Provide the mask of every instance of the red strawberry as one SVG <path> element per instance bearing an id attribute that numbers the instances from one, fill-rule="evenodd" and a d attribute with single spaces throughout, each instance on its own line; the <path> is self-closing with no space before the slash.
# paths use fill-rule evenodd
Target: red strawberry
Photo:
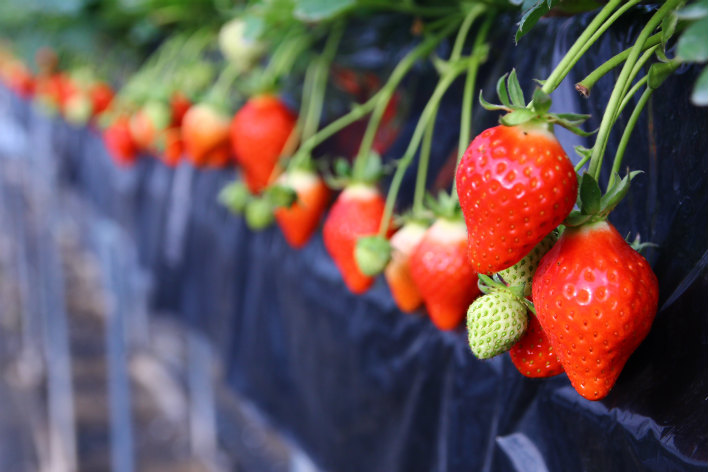
<path id="1" fill-rule="evenodd" d="M 176 91 L 171 95 L 170 100 L 170 106 L 172 113 L 172 126 L 181 126 L 185 115 L 189 109 L 192 105 L 192 104 L 188 97 L 180 91 Z"/>
<path id="2" fill-rule="evenodd" d="M 277 97 L 270 95 L 262 95 L 251 98 L 235 115 L 230 126 L 230 131 L 234 154 L 238 163 L 243 168 L 245 180 L 252 193 L 260 193 L 267 185 L 273 176 L 275 168 L 287 142 L 293 132 L 296 122 L 296 118 L 290 111 Z"/>
<path id="3" fill-rule="evenodd" d="M 105 145 L 110 154 L 118 165 L 132 165 L 135 161 L 137 157 L 137 147 L 133 141 L 130 129 L 128 117 L 123 116 L 118 118 L 103 131 L 103 137 Z"/>
<path id="4" fill-rule="evenodd" d="M 392 251 L 391 260 L 385 269 L 384 274 L 395 302 L 401 311 L 411 312 L 420 306 L 423 301 L 421 294 L 411 275 L 410 266 L 410 256 L 425 234 L 427 227 L 419 223 L 411 222 L 406 224 L 393 235 L 390 241 Z"/>
<path id="5" fill-rule="evenodd" d="M 573 386 L 585 399 L 596 400 L 605 397 L 613 386 L 628 358 L 648 334 L 656 312 L 658 300 L 658 282 L 648 262 L 626 242 L 612 225 L 604 220 L 584 226 L 566 229 L 556 244 L 542 259 L 533 279 L 533 297 L 539 321 L 558 355 Z"/>
<path id="6" fill-rule="evenodd" d="M 467 258 L 465 252 L 467 237 L 464 223 L 460 220 L 439 219 L 427 230 L 423 238 L 411 255 L 409 264 L 412 278 L 420 291 L 432 321 L 440 330 L 451 330 L 458 326 L 463 319 L 469 304 L 478 296 L 477 275 Z"/>
<path id="7" fill-rule="evenodd" d="M 13 59 L 7 66 L 5 73 L 8 87 L 12 89 L 16 93 L 22 97 L 27 98 L 33 95 L 35 87 L 35 80 L 28 67 L 21 62 Z"/>
<path id="8" fill-rule="evenodd" d="M 289 208 L 281 207 L 275 211 L 275 217 L 288 243 L 295 248 L 301 248 L 306 244 L 316 229 L 326 208 L 330 198 L 330 191 L 322 179 L 314 171 L 296 170 L 282 175 L 279 179 L 279 183 L 293 189 L 297 195 L 297 199 Z"/>
<path id="9" fill-rule="evenodd" d="M 151 151 L 155 148 L 158 137 L 169 126 L 171 119 L 171 112 L 167 104 L 159 101 L 153 101 L 146 104 L 130 117 L 130 128 L 133 139 L 140 149 L 147 151 Z"/>
<path id="10" fill-rule="evenodd" d="M 358 267 L 354 254 L 357 240 L 363 236 L 373 235 L 378 232 L 385 205 L 384 199 L 376 187 L 364 184 L 350 184 L 339 196 L 330 210 L 323 227 L 323 236 L 325 247 L 339 269 L 348 288 L 355 294 L 363 293 L 372 285 L 374 278 L 363 274 Z"/>
<path id="11" fill-rule="evenodd" d="M 161 152 L 160 152 L 159 156 L 164 164 L 170 167 L 174 167 L 178 165 L 182 158 L 183 151 L 184 147 L 180 128 L 176 127 L 170 127 L 163 131 L 161 135 L 158 139 L 158 147 Z"/>
<path id="12" fill-rule="evenodd" d="M 111 87 L 104 82 L 96 82 L 90 87 L 88 91 L 92 104 L 92 110 L 94 116 L 102 113 L 108 109 L 114 98 L 114 93 Z"/>
<path id="13" fill-rule="evenodd" d="M 468 231 L 468 255 L 473 266 L 479 273 L 494 273 L 513 265 L 528 253 L 548 234 L 562 222 L 572 209 L 576 200 L 578 184 L 576 175 L 572 164 L 552 132 L 546 126 L 530 123 L 517 126 L 498 126 L 485 130 L 473 140 L 463 156 L 456 174 L 457 190 Z"/>
<path id="14" fill-rule="evenodd" d="M 184 116 L 182 127 L 182 137 L 187 155 L 196 166 L 224 167 L 231 160 L 231 154 L 229 138 L 229 117 L 205 102 L 191 107 Z"/>
<path id="15" fill-rule="evenodd" d="M 535 315 L 529 315 L 526 331 L 519 341 L 511 348 L 510 353 L 511 359 L 513 363 L 522 375 L 532 378 L 542 378 L 554 376 L 563 372 L 563 367 L 540 324 Z"/>

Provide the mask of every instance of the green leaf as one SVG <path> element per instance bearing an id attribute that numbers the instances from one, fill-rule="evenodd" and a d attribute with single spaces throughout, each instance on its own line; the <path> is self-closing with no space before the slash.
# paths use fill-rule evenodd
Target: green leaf
<path id="1" fill-rule="evenodd" d="M 532 100 L 532 106 L 538 115 L 542 115 L 548 112 L 552 103 L 550 96 L 546 93 L 540 88 L 537 88 L 534 92 Z"/>
<path id="2" fill-rule="evenodd" d="M 548 13 L 553 6 L 558 3 L 559 0 L 539 0 L 525 10 L 518 24 L 519 26 L 515 36 L 515 42 L 518 43 L 520 39 L 532 29 L 541 17 Z"/>
<path id="3" fill-rule="evenodd" d="M 515 109 L 510 113 L 504 115 L 501 119 L 502 124 L 509 126 L 513 126 L 521 124 L 529 121 L 535 118 L 537 115 L 531 110 L 523 108 Z"/>
<path id="4" fill-rule="evenodd" d="M 281 207 L 288 208 L 292 206 L 297 199 L 297 194 L 291 187 L 283 185 L 271 185 L 265 192 L 265 196 L 273 207 L 277 208 Z"/>
<path id="5" fill-rule="evenodd" d="M 592 217 L 592 215 L 587 215 L 577 211 L 572 211 L 569 215 L 564 221 L 563 224 L 568 227 L 577 227 L 589 221 Z"/>
<path id="6" fill-rule="evenodd" d="M 484 100 L 482 91 L 480 90 L 479 102 L 481 106 L 485 109 L 489 111 L 503 110 L 508 112 L 511 109 L 507 106 L 494 104 L 490 103 L 485 100 Z"/>
<path id="7" fill-rule="evenodd" d="M 560 119 L 572 124 L 578 125 L 581 124 L 591 117 L 591 115 L 587 114 L 562 113 L 561 113 L 553 114 Z"/>
<path id="8" fill-rule="evenodd" d="M 708 60 L 708 16 L 688 26 L 679 39 L 677 47 L 677 56 L 686 61 L 701 62 Z"/>
<path id="9" fill-rule="evenodd" d="M 708 16 L 708 0 L 701 0 L 696 2 L 677 11 L 676 14 L 678 19 L 686 21 L 697 20 Z"/>
<path id="10" fill-rule="evenodd" d="M 507 91 L 506 82 L 507 74 L 504 74 L 497 82 L 497 94 L 499 99 L 504 106 L 510 107 L 511 105 Z"/>
<path id="11" fill-rule="evenodd" d="M 602 194 L 599 186 L 596 180 L 588 173 L 584 173 L 581 178 L 580 189 L 581 211 L 587 215 L 596 215 L 601 208 L 601 200 Z"/>
<path id="12" fill-rule="evenodd" d="M 621 201 L 628 193 L 631 181 L 638 175 L 642 173 L 642 171 L 634 171 L 627 174 L 624 178 L 620 179 L 618 174 L 615 174 L 615 184 L 602 196 L 601 203 L 601 214 L 606 217 Z"/>
<path id="13" fill-rule="evenodd" d="M 316 22 L 333 18 L 354 6 L 356 2 L 355 0 L 295 0 L 294 16 L 301 20 L 309 22 Z"/>
<path id="14" fill-rule="evenodd" d="M 656 89 L 672 74 L 676 67 L 673 63 L 665 63 L 659 62 L 651 65 L 648 74 L 648 87 L 652 89 Z"/>
<path id="15" fill-rule="evenodd" d="M 699 106 L 708 106 L 708 67 L 703 69 L 696 82 L 691 96 L 691 100 L 694 105 Z"/>
<path id="16" fill-rule="evenodd" d="M 509 93 L 511 100 L 512 104 L 519 107 L 525 107 L 526 105 L 524 98 L 522 89 L 518 80 L 517 75 L 515 69 L 513 69 L 509 75 L 508 80 L 508 85 Z"/>

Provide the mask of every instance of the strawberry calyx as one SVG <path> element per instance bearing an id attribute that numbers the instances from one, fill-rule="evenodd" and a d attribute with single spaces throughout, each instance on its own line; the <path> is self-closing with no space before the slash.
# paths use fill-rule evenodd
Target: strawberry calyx
<path id="1" fill-rule="evenodd" d="M 568 113 L 553 113 L 549 112 L 552 102 L 550 95 L 538 86 L 533 94 L 532 99 L 527 105 L 515 69 L 509 73 L 504 75 L 498 80 L 496 88 L 498 97 L 502 104 L 493 104 L 484 100 L 481 91 L 479 100 L 482 107 L 490 111 L 503 111 L 507 113 L 500 118 L 500 123 L 506 126 L 518 126 L 524 124 L 536 124 L 544 126 L 550 131 L 550 126 L 556 124 L 563 127 L 580 136 L 588 136 L 594 133 L 582 130 L 579 126 L 591 115 Z"/>
<path id="2" fill-rule="evenodd" d="M 426 207 L 431 211 L 433 216 L 451 221 L 464 221 L 462 211 L 456 193 L 448 193 L 441 190 L 438 194 L 437 199 L 427 192 L 424 199 Z"/>
<path id="3" fill-rule="evenodd" d="M 233 214 L 243 214 L 250 199 L 251 195 L 245 183 L 240 180 L 236 180 L 223 187 L 217 197 L 219 202 L 230 210 Z"/>
<path id="4" fill-rule="evenodd" d="M 357 265 L 363 274 L 369 276 L 373 276 L 382 272 L 391 259 L 392 250 L 389 241 L 385 237 L 378 235 L 360 237 L 356 243 L 354 255 Z"/>
<path id="5" fill-rule="evenodd" d="M 488 294 L 502 292 L 506 293 L 513 297 L 518 302 L 523 304 L 527 309 L 535 315 L 536 312 L 533 303 L 524 296 L 524 284 L 510 286 L 496 273 L 492 278 L 485 274 L 479 273 L 478 276 L 478 287 L 482 294 Z"/>
<path id="6" fill-rule="evenodd" d="M 329 187 L 337 190 L 342 189 L 358 184 L 373 186 L 380 180 L 387 170 L 383 164 L 380 155 L 373 150 L 366 160 L 365 166 L 352 166 L 348 159 L 344 158 L 338 158 L 334 160 L 332 167 L 332 171 L 325 169 L 324 174 L 325 181 Z"/>
<path id="7" fill-rule="evenodd" d="M 619 178 L 619 175 L 615 175 L 614 182 L 604 195 L 603 195 L 598 183 L 592 175 L 586 172 L 581 176 L 579 188 L 577 206 L 580 208 L 571 212 L 568 217 L 564 220 L 563 225 L 567 227 L 576 227 L 606 220 L 609 214 L 621 201 L 628 193 L 631 181 L 642 171 L 631 171 L 623 178 Z"/>

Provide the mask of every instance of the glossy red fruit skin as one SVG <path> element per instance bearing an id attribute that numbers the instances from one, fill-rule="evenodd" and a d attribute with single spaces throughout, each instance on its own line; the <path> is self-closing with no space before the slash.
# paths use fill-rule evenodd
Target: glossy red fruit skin
<path id="1" fill-rule="evenodd" d="M 186 155 L 196 167 L 224 167 L 231 161 L 231 146 L 229 138 L 229 118 L 221 113 L 209 104 L 203 103 L 192 106 L 186 113 L 183 119 L 181 129 L 184 148 Z"/>
<path id="2" fill-rule="evenodd" d="M 428 230 L 410 256 L 409 265 L 411 275 L 423 298 L 432 322 L 441 330 L 451 330 L 457 327 L 462 321 L 469 305 L 480 293 L 477 284 L 477 275 L 466 256 L 466 234 L 463 222 L 438 219 Z"/>
<path id="3" fill-rule="evenodd" d="M 268 184 L 273 176 L 274 171 L 285 145 L 294 129 L 296 122 L 296 117 L 277 96 L 269 95 L 260 95 L 250 99 L 234 116 L 230 126 L 230 132 L 234 155 L 238 164 L 243 168 L 245 181 L 252 193 L 260 193 Z"/>
<path id="4" fill-rule="evenodd" d="M 571 162 L 553 134 L 542 126 L 529 124 L 511 127 L 501 125 L 485 130 L 472 141 L 462 158 L 456 174 L 457 191 L 468 231 L 468 255 L 473 267 L 480 273 L 491 274 L 512 266 L 533 249 L 539 242 L 565 219 L 575 204 L 578 186 L 576 174 Z"/>
<path id="5" fill-rule="evenodd" d="M 327 216 L 323 228 L 323 238 L 326 249 L 334 261 L 350 291 L 356 294 L 364 293 L 373 284 L 374 278 L 361 273 L 356 262 L 354 253 L 357 239 L 362 236 L 373 235 L 378 232 L 380 224 L 384 211 L 385 202 L 379 191 L 371 186 L 360 184 L 355 184 L 348 187 L 339 195 Z"/>
<path id="6" fill-rule="evenodd" d="M 110 106 L 114 97 L 114 93 L 110 85 L 103 82 L 97 82 L 91 86 L 88 92 L 92 103 L 92 109 L 93 117 L 102 113 Z"/>
<path id="7" fill-rule="evenodd" d="M 512 362 L 522 375 L 531 378 L 542 378 L 554 376 L 563 372 L 563 366 L 550 343 L 536 316 L 529 314 L 527 328 L 524 334 L 514 346 L 509 351 Z"/>
<path id="8" fill-rule="evenodd" d="M 275 218 L 286 240 L 292 248 L 298 249 L 305 246 L 317 228 L 330 200 L 331 192 L 322 179 L 313 172 L 295 172 L 302 175 L 290 176 L 286 175 L 282 176 L 284 182 L 290 181 L 297 195 L 297 200 L 290 208 L 278 208 L 275 212 Z"/>
<path id="9" fill-rule="evenodd" d="M 613 386 L 628 358 L 647 335 L 656 313 L 658 300 L 658 281 L 647 261 L 627 243 L 612 225 L 604 220 L 584 227 L 567 229 L 554 246 L 542 259 L 533 279 L 533 297 L 538 319 L 560 359 L 571 382 L 580 395 L 590 400 L 597 400 L 606 396 Z"/>
<path id="10" fill-rule="evenodd" d="M 138 146 L 134 143 L 130 129 L 129 120 L 127 117 L 119 117 L 102 132 L 104 143 L 109 153 L 116 163 L 122 166 L 128 166 L 133 164 L 137 158 Z"/>

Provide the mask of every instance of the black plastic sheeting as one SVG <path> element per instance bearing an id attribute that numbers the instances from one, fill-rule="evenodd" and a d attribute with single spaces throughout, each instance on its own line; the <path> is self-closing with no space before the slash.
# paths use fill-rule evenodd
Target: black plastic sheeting
<path id="1" fill-rule="evenodd" d="M 143 262 L 153 276 L 153 307 L 173 312 L 209 335 L 221 358 L 230 384 L 255 403 L 276 427 L 302 447 L 322 469 L 334 471 L 691 471 L 708 469 L 708 112 L 688 103 L 697 70 L 686 67 L 657 91 L 637 126 L 624 161 L 627 167 L 646 170 L 610 219 L 620 231 L 660 245 L 647 253 L 660 281 L 660 309 L 650 335 L 630 359 L 611 394 L 602 401 L 590 402 L 578 396 L 564 376 L 543 380 L 526 379 L 517 372 L 507 355 L 480 362 L 469 352 L 464 331 L 441 333 L 420 313 L 406 316 L 397 310 L 381 277 L 363 297 L 348 293 L 318 234 L 302 251 L 291 250 L 276 227 L 254 234 L 216 203 L 216 193 L 233 176 L 231 171 L 197 171 L 185 165 L 174 171 L 148 159 L 128 170 L 114 168 L 96 134 L 55 122 L 53 136 L 63 179 L 133 234 Z M 497 38 L 492 51 L 494 62 L 482 71 L 486 98 L 492 99 L 495 79 L 514 66 L 530 88 L 532 78 L 545 77 L 587 21 L 587 17 L 546 20 L 515 48 L 510 37 Z M 577 96 L 571 85 L 610 56 L 629 46 L 639 30 L 630 22 L 619 26 L 578 64 L 577 69 L 554 94 L 554 110 L 593 113 L 587 129 L 596 128 L 613 84 L 609 77 L 598 83 L 588 101 Z M 443 101 L 431 170 L 439 171 L 455 147 L 460 90 L 458 86 Z M 378 34 L 350 56 L 351 64 L 375 67 L 391 60 L 376 48 Z M 408 81 L 411 116 L 421 109 L 426 80 Z M 411 118 L 386 158 L 399 157 L 415 124 Z M 44 120 L 19 101 L 15 108 L 20 121 Z M 494 114 L 477 112 L 476 131 L 494 123 Z M 567 152 L 584 139 L 558 132 Z M 620 135 L 615 133 L 608 149 L 614 150 Z M 412 173 L 403 185 L 412 188 Z M 429 70 L 417 71 L 424 79 Z"/>

